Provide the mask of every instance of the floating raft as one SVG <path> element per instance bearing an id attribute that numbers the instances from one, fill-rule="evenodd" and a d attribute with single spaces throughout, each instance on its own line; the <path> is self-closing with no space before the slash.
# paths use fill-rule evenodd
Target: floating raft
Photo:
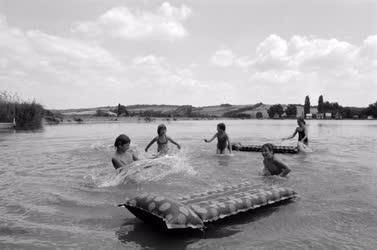
<path id="1" fill-rule="evenodd" d="M 240 143 L 233 143 L 232 146 L 232 150 L 237 151 L 256 152 L 261 152 L 262 145 L 243 145 Z M 292 146 L 279 146 L 273 145 L 274 153 L 284 153 L 295 154 L 299 153 L 299 151 L 298 147 Z"/>
<path id="2" fill-rule="evenodd" d="M 294 198 L 297 194 L 291 188 L 277 187 L 269 187 L 257 188 L 249 183 L 241 183 L 241 184 L 208 191 L 201 193 L 180 197 L 176 199 L 172 199 L 164 196 L 148 193 L 144 193 L 131 199 L 127 199 L 125 203 L 118 205 L 125 207 L 138 218 L 148 223 L 158 224 L 169 229 L 187 228 L 202 229 L 205 223 L 215 221 L 233 215 L 285 200 Z"/>

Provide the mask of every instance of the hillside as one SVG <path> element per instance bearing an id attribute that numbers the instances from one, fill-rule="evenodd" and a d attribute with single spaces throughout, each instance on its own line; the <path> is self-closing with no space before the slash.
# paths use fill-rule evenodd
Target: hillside
<path id="1" fill-rule="evenodd" d="M 236 117 L 244 117 L 255 118 L 255 114 L 259 111 L 263 113 L 263 117 L 267 117 L 267 109 L 271 106 L 260 103 L 259 104 L 249 105 L 236 105 L 224 104 L 220 105 L 196 107 L 189 105 L 180 105 L 182 106 L 174 105 L 134 105 L 124 106 L 130 115 L 172 117 Z M 74 109 L 54 110 L 50 110 L 55 113 L 60 113 L 65 116 L 91 116 L 96 115 L 97 111 L 100 110 L 104 112 L 112 112 L 116 113 L 117 106 L 106 106 L 104 107 Z"/>

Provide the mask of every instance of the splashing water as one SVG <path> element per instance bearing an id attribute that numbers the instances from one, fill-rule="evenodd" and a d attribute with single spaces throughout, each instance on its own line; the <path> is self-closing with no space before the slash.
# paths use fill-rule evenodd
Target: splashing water
<path id="1" fill-rule="evenodd" d="M 125 169 L 118 169 L 116 175 L 106 176 L 105 179 L 99 177 L 98 187 L 108 187 L 115 186 L 123 184 L 138 183 L 145 183 L 154 181 L 158 181 L 165 178 L 166 176 L 174 174 L 182 174 L 195 175 L 196 171 L 191 166 L 187 164 L 184 157 L 182 157 L 182 154 L 176 154 L 174 155 L 165 155 L 157 158 L 149 159 L 143 159 L 132 163 Z"/>

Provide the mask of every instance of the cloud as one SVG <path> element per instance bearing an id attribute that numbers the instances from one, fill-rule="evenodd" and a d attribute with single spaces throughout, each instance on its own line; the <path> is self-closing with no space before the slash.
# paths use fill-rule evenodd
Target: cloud
<path id="1" fill-rule="evenodd" d="M 73 29 L 74 32 L 82 33 L 92 37 L 109 36 L 113 38 L 132 40 L 151 39 L 173 41 L 185 37 L 188 33 L 182 22 L 187 19 L 192 15 L 192 10 L 186 6 L 175 7 L 165 1 L 157 10 L 153 12 L 144 10 L 131 9 L 125 6 L 116 7 L 109 10 L 102 14 L 95 21 L 85 21 L 77 23 Z"/>
<path id="2" fill-rule="evenodd" d="M 213 56 L 212 56 L 210 60 L 214 65 L 222 67 L 228 67 L 233 65 L 235 60 L 235 56 L 233 52 L 230 50 L 226 49 L 222 49 L 215 52 Z"/>
<path id="3" fill-rule="evenodd" d="M 316 95 L 324 93 L 340 101 L 345 100 L 356 105 L 364 100 L 374 100 L 377 93 L 377 35 L 368 36 L 359 46 L 345 41 L 341 41 L 337 39 L 325 39 L 301 36 L 296 35 L 286 40 L 277 35 L 272 34 L 259 43 L 255 48 L 255 52 L 248 55 L 238 55 L 229 49 L 216 51 L 210 60 L 214 64 L 223 68 L 241 68 L 247 72 L 250 85 L 245 85 L 245 91 L 262 91 L 274 94 L 277 90 L 285 96 L 312 93 Z"/>
<path id="4" fill-rule="evenodd" d="M 376 73 L 377 51 L 377 35 L 367 37 L 360 46 L 354 45 L 344 41 L 340 41 L 336 39 L 326 39 L 310 38 L 302 36 L 293 36 L 289 41 L 285 40 L 275 34 L 269 36 L 256 47 L 254 56 L 241 56 L 237 55 L 229 49 L 216 51 L 210 60 L 214 64 L 221 67 L 246 67 L 256 76 L 269 76 L 270 79 L 274 78 L 279 82 L 283 79 L 289 80 L 289 75 L 293 76 L 298 74 L 311 73 L 316 73 L 320 75 L 331 75 L 335 76 L 345 74 L 351 74 L 355 75 L 362 72 Z M 275 77 L 281 72 L 282 77 Z"/>
<path id="5" fill-rule="evenodd" d="M 103 47 L 85 40 L 51 35 L 38 30 L 24 30 L 10 26 L 3 16 L 0 20 L 0 77 L 1 89 L 17 92 L 21 97 L 36 98 L 38 102 L 45 104 L 50 108 L 88 107 L 92 106 L 109 105 L 116 103 L 132 104 L 139 103 L 193 103 L 198 98 L 205 101 L 206 94 L 210 89 L 210 85 L 197 79 L 190 66 L 186 67 L 178 67 L 170 63 L 166 58 L 152 54 L 143 55 L 132 58 L 123 56 L 119 59 Z M 173 16 L 178 14 L 165 9 L 163 10 Z M 182 18 L 188 15 L 183 9 Z"/>
<path id="6" fill-rule="evenodd" d="M 31 73 L 33 71 L 56 76 L 71 75 L 83 71 L 87 71 L 99 69 L 104 70 L 119 71 L 124 68 L 123 64 L 113 56 L 105 49 L 99 46 L 78 40 L 50 35 L 37 30 L 24 31 L 20 29 L 9 26 L 4 17 L 0 19 L 0 50 L 2 57 L 2 68 L 17 68 Z"/>

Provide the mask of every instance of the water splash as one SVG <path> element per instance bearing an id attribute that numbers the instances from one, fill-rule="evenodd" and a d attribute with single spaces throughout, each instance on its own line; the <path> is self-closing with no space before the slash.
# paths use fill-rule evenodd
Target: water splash
<path id="1" fill-rule="evenodd" d="M 174 174 L 191 175 L 195 175 L 196 173 L 192 166 L 188 165 L 184 157 L 180 153 L 175 155 L 165 155 L 157 158 L 147 159 L 143 159 L 132 163 L 125 169 L 118 169 L 116 174 L 108 175 L 104 177 L 99 175 L 92 176 L 94 181 L 98 187 L 108 187 L 115 186 L 123 184 L 144 183 L 152 182 L 161 180 L 170 175 Z"/>

